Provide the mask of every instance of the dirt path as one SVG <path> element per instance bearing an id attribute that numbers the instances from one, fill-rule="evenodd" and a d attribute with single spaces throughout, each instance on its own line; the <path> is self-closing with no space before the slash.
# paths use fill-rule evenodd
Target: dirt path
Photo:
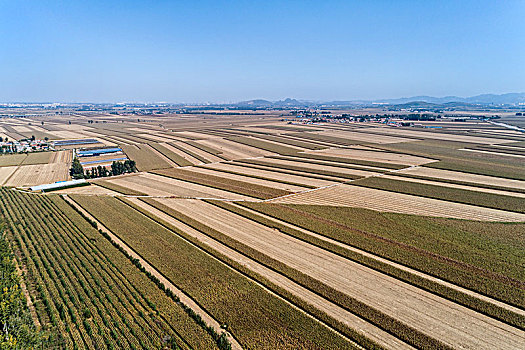
<path id="1" fill-rule="evenodd" d="M 80 212 L 91 220 L 97 223 L 98 228 L 109 235 L 111 239 L 121 247 L 132 257 L 139 260 L 140 263 L 147 271 L 160 280 L 160 281 L 165 287 L 173 292 L 179 298 L 182 303 L 190 308 L 203 319 L 206 324 L 214 328 L 217 333 L 221 334 L 225 332 L 217 321 L 203 309 L 192 299 L 174 285 L 157 270 L 126 244 L 79 205 L 66 195 L 62 197 L 69 203 L 79 210 Z M 228 339 L 234 350 L 242 350 L 242 348 L 238 342 L 227 332 Z"/>
<path id="2" fill-rule="evenodd" d="M 328 314 L 330 316 L 378 343 L 386 348 L 393 349 L 410 349 L 411 347 L 395 337 L 340 307 L 292 281 L 286 277 L 276 272 L 241 254 L 217 241 L 168 215 L 144 202 L 136 198 L 127 197 L 127 199 L 161 219 L 181 230 L 222 254 L 243 265 L 299 298 Z M 277 297 L 280 298 L 258 282 L 253 281 L 261 286 Z"/>
<path id="3" fill-rule="evenodd" d="M 523 316 L 525 316 L 525 310 L 513 306 L 489 297 L 464 288 L 438 278 L 400 264 L 394 262 L 373 254 L 362 250 L 337 241 L 316 233 L 275 218 L 248 208 L 239 205 L 234 202 L 229 203 L 246 211 L 264 218 L 302 232 L 308 235 L 341 247 L 347 250 L 355 252 L 391 266 L 417 276 L 463 293 L 500 307 Z"/>
<path id="4" fill-rule="evenodd" d="M 263 253 L 341 292 L 353 297 L 382 312 L 450 346 L 477 349 L 512 349 L 521 348 L 525 342 L 525 332 L 438 296 L 317 247 L 202 201 L 190 200 L 159 199 L 159 201 Z"/>

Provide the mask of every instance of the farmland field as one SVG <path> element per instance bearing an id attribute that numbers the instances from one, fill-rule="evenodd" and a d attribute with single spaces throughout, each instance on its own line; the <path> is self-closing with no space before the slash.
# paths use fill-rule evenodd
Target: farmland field
<path id="1" fill-rule="evenodd" d="M 410 112 L 389 110 L 384 106 L 369 107 L 269 108 L 223 108 L 219 106 L 154 106 L 137 104 L 132 107 L 74 106 L 62 114 L 33 108 L 22 119 L 23 109 L 4 107 L 10 118 L 0 118 L 0 135 L 22 137 L 33 134 L 55 140 L 95 139 L 102 142 L 50 147 L 52 151 L 15 153 L 14 145 L 1 148 L 0 167 L 0 227 L 17 264 L 22 299 L 27 303 L 24 319 L 44 348 L 91 349 L 273 349 L 519 349 L 525 344 L 525 181 L 524 134 L 478 118 L 482 112 L 458 122 L 455 111 L 434 121 L 407 122 L 399 117 Z M 121 172 L 115 163 L 113 172 L 91 171 L 120 157 L 136 161 L 137 172 Z M 84 157 L 83 151 L 108 146 L 123 152 Z M 31 185 L 61 186 L 55 191 L 32 193 Z M 72 166 L 73 155 L 77 155 L 85 173 Z M 53 182 L 81 178 L 67 187 Z"/>

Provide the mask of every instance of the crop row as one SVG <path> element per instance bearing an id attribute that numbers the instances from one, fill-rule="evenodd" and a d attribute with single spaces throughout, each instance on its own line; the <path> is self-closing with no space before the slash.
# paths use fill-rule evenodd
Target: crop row
<path id="1" fill-rule="evenodd" d="M 309 188 L 316 188 L 316 186 L 309 185 L 307 184 L 288 181 L 280 179 L 273 177 L 272 178 L 264 176 L 249 174 L 247 174 L 241 171 L 236 171 L 227 169 L 215 168 L 211 168 L 212 170 L 227 173 L 258 179 L 270 181 L 277 182 L 290 185 L 299 186 Z M 205 166 L 196 166 L 205 169 L 211 169 Z"/>
<path id="2" fill-rule="evenodd" d="M 268 158 L 280 159 L 285 160 L 298 161 L 303 163 L 307 163 L 335 167 L 350 169 L 354 169 L 359 170 L 377 172 L 384 172 L 387 171 L 380 168 L 374 167 L 367 167 L 360 165 L 356 164 L 344 163 L 339 163 L 331 161 L 325 161 L 310 159 L 302 157 L 288 156 L 269 156 Z"/>
<path id="3" fill-rule="evenodd" d="M 496 185 L 477 182 L 465 181 L 450 179 L 445 178 L 414 174 L 410 173 L 397 172 L 391 174 L 393 175 L 403 177 L 413 178 L 418 179 L 434 181 L 453 184 L 462 185 L 481 188 L 492 189 L 511 192 L 521 193 L 525 193 L 525 189 L 518 188 L 514 187 L 509 187 Z"/>
<path id="4" fill-rule="evenodd" d="M 0 289 L 2 292 L 0 295 L 0 329 L 2 329 L 2 334 L 0 337 L 0 346 L 6 349 L 10 349 L 16 346 L 19 348 L 39 348 L 56 346 L 55 339 L 47 332 L 37 330 L 25 298 L 22 282 L 18 272 L 12 251 L 8 241 L 7 241 L 2 221 L 0 221 L 0 277 Z"/>
<path id="5" fill-rule="evenodd" d="M 310 168 L 306 166 L 295 165 L 281 164 L 270 162 L 266 160 L 262 159 L 244 159 L 242 160 L 236 160 L 236 162 L 250 164 L 266 166 L 288 170 L 303 172 L 307 174 L 310 173 L 321 175 L 330 176 L 352 180 L 360 178 L 361 176 L 345 173 L 327 170 Z"/>
<path id="6" fill-rule="evenodd" d="M 279 261 L 272 258 L 249 246 L 182 213 L 174 209 L 162 205 L 151 199 L 145 199 L 144 201 L 158 208 L 162 208 L 164 212 L 193 228 L 218 241 L 232 249 L 287 277 L 296 283 L 322 296 L 326 299 L 344 308 L 368 321 L 373 324 L 395 335 L 404 341 L 420 348 L 435 349 L 446 348 L 445 345 L 421 332 L 348 295 L 337 290 Z"/>
<path id="7" fill-rule="evenodd" d="M 294 175 L 302 176 L 314 179 L 326 180 L 339 182 L 343 182 L 348 181 L 343 179 L 335 179 L 331 176 L 315 174 L 311 173 L 306 173 L 303 171 L 287 170 L 283 168 L 276 168 L 269 165 L 258 165 L 241 161 L 243 160 L 234 160 L 233 165 L 252 168 L 253 169 L 259 169 L 279 173 Z"/>
<path id="8" fill-rule="evenodd" d="M 315 237 L 298 230 L 231 204 L 223 201 L 211 200 L 204 200 L 207 202 L 261 224 L 273 228 L 278 229 L 280 232 L 309 243 L 383 273 L 392 276 L 410 284 L 438 295 L 515 326 L 521 328 L 525 328 L 525 318 L 498 306 L 454 289 L 408 272 L 386 263 L 380 261 L 359 253 Z"/>
<path id="9" fill-rule="evenodd" d="M 351 140 L 346 138 L 331 136 L 324 134 L 317 134 L 306 132 L 301 133 L 289 133 L 284 135 L 292 136 L 304 139 L 325 142 L 343 146 L 347 146 L 359 144 L 364 143 L 363 141 L 355 140 Z"/>
<path id="10" fill-rule="evenodd" d="M 253 136 L 255 137 L 272 141 L 290 145 L 302 148 L 313 150 L 317 150 L 324 149 L 328 148 L 328 146 L 323 146 L 315 143 L 294 139 L 286 136 L 264 135 L 257 134 Z"/>
<path id="11" fill-rule="evenodd" d="M 363 250 L 391 260 L 489 296 L 518 306 L 523 308 L 523 283 L 520 279 L 520 243 L 513 239 L 510 232 L 525 230 L 525 224 L 506 224 L 475 222 L 387 213 L 381 213 L 365 209 L 341 207 L 330 207 L 303 205 L 286 205 L 263 203 L 241 202 L 244 206 Z M 505 242 L 502 237 L 495 239 L 492 232 L 506 233 L 510 238 Z M 492 247 L 489 251 L 486 247 Z"/>
<path id="12" fill-rule="evenodd" d="M 171 167 L 169 163 L 158 155 L 146 144 L 139 144 L 135 145 L 121 145 L 122 149 L 129 159 L 136 161 L 137 168 L 141 171 L 147 171 L 157 169 L 169 168 Z"/>
<path id="13" fill-rule="evenodd" d="M 193 157 L 206 164 L 211 163 L 211 161 L 204 157 L 194 152 L 175 143 L 167 143 L 170 145 L 175 148 L 176 148 L 185 153 Z"/>
<path id="14" fill-rule="evenodd" d="M 263 276 L 244 265 L 212 248 L 195 237 L 183 231 L 148 211 L 123 198 L 122 201 L 169 230 L 174 232 L 180 236 L 238 272 L 260 283 L 277 295 L 298 307 L 307 313 L 329 325 L 339 332 L 354 340 L 368 349 L 382 349 L 379 345 L 357 331 L 351 328 L 346 324 L 330 316 L 320 309 L 305 301 L 282 287 L 275 284 Z M 172 209 L 154 200 L 145 199 L 144 202 L 164 213 L 173 217 L 174 213 Z"/>
<path id="15" fill-rule="evenodd" d="M 175 163 L 180 166 L 192 166 L 193 164 L 183 157 L 169 149 L 158 143 L 151 142 L 150 145 L 152 147 L 162 154 Z"/>
<path id="16" fill-rule="evenodd" d="M 123 186 L 114 183 L 109 181 L 104 180 L 100 180 L 93 183 L 97 185 L 113 191 L 121 193 L 125 195 L 145 195 L 145 194 L 139 191 Z"/>
<path id="17" fill-rule="evenodd" d="M 492 145 L 488 146 L 484 145 L 476 145 L 478 146 L 468 147 L 466 148 L 470 149 L 479 150 L 493 152 L 504 153 L 512 155 L 518 155 L 525 156 L 525 150 L 524 148 L 520 148 L 514 147 L 510 148 L 502 146 Z"/>
<path id="18" fill-rule="evenodd" d="M 379 177 L 369 177 L 364 179 L 360 179 L 352 182 L 352 185 L 360 186 L 407 194 L 436 199 L 491 208 L 516 212 L 525 213 L 525 198 L 497 194 L 477 191 L 430 184 Z"/>
<path id="19" fill-rule="evenodd" d="M 423 166 L 435 168 L 462 172 L 507 178 L 521 180 L 525 180 L 525 172 L 522 171 L 525 164 L 525 160 L 514 157 L 501 156 L 493 154 L 463 151 L 459 149 L 473 145 L 458 142 L 436 141 L 422 141 L 383 145 L 378 145 L 373 147 L 394 152 L 426 157 L 440 160 L 441 161 L 426 164 Z"/>
<path id="20" fill-rule="evenodd" d="M 149 299 L 153 294 L 158 301 L 159 289 L 128 261 L 120 260 L 121 264 L 109 259 L 104 251 L 112 251 L 113 258 L 121 253 L 113 247 L 92 228 L 77 214 L 69 209 L 67 216 L 63 210 L 68 210 L 58 197 L 51 199 L 41 196 L 27 195 L 5 190 L 2 199 L 3 209 L 9 219 L 12 232 L 25 258 L 31 278 L 37 280 L 36 286 L 52 322 L 60 331 L 67 347 L 92 348 L 116 347 L 121 348 L 156 348 L 160 346 L 177 346 L 188 347 L 164 317 L 164 312 Z M 178 309 L 177 319 L 186 314 L 173 302 L 167 315 Z M 140 290 L 135 282 L 141 282 Z M 126 270 L 126 274 L 122 273 L 121 268 Z M 79 229 L 82 224 L 84 230 Z M 200 329 L 198 325 L 193 326 Z"/>
<path id="21" fill-rule="evenodd" d="M 317 153 L 298 153 L 293 156 L 306 159 L 312 159 L 332 162 L 352 164 L 366 166 L 383 168 L 392 169 L 401 169 L 407 167 L 406 165 L 390 163 L 385 163 L 381 162 L 364 160 L 358 159 L 353 159 L 350 157 L 342 157 L 330 156 Z"/>
<path id="22" fill-rule="evenodd" d="M 224 159 L 226 160 L 228 159 L 223 158 L 222 154 L 223 152 L 222 151 L 206 145 L 201 144 L 195 141 L 184 141 L 184 143 L 188 144 L 203 151 L 211 154 Z"/>
<path id="23" fill-rule="evenodd" d="M 172 178 L 194 183 L 228 191 L 253 197 L 263 199 L 267 199 L 290 194 L 290 192 L 283 190 L 241 181 L 229 179 L 229 178 L 200 173 L 196 173 L 182 169 L 178 169 L 172 168 L 152 171 L 152 173 Z"/>
<path id="24" fill-rule="evenodd" d="M 340 348 L 349 347 L 346 342 L 281 300 L 272 296 L 262 288 L 218 261 L 189 242 L 117 199 L 108 197 L 88 197 L 74 196 L 75 201 L 79 203 L 121 239 L 160 271 L 167 278 L 203 307 L 232 333 L 243 347 L 276 349 L 289 348 L 305 349 L 310 348 Z"/>
<path id="25" fill-rule="evenodd" d="M 299 150 L 294 148 L 288 147 L 284 145 L 263 141 L 263 140 L 245 136 L 234 136 L 232 137 L 228 137 L 225 139 L 232 141 L 250 146 L 271 152 L 279 154 L 296 154 Z"/>

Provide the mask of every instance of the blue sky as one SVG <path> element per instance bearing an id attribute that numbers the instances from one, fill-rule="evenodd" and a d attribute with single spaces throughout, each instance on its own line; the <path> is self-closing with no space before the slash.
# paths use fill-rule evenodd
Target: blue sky
<path id="1" fill-rule="evenodd" d="M 258 98 L 275 100 L 287 97 L 315 100 L 342 100 L 388 98 L 417 95 L 452 95 L 467 96 L 486 93 L 525 92 L 525 1 L 275 1 L 110 1 L 48 1 L 0 0 L 0 101 L 116 102 L 120 101 L 227 102 Z"/>

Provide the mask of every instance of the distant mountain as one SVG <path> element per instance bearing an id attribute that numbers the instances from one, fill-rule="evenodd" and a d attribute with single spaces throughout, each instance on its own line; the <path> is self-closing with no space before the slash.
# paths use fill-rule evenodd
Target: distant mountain
<path id="1" fill-rule="evenodd" d="M 270 101 L 262 99 L 257 99 L 240 102 L 235 105 L 239 106 L 264 107 L 310 107 L 322 105 L 335 106 L 368 105 L 380 104 L 399 105 L 415 103 L 427 103 L 437 105 L 441 105 L 453 103 L 464 104 L 501 105 L 516 105 L 521 103 L 525 103 L 525 93 L 507 93 L 505 94 L 485 94 L 469 97 L 447 96 L 443 97 L 423 96 L 417 96 L 392 99 L 364 100 L 334 101 L 324 102 L 306 101 L 287 98 L 283 100 L 275 101 Z"/>
<path id="2" fill-rule="evenodd" d="M 314 105 L 315 103 L 308 101 L 299 101 L 295 99 L 287 98 L 286 99 L 277 101 L 270 101 L 262 99 L 257 99 L 239 102 L 235 105 L 241 106 L 264 107 L 308 107 Z"/>
<path id="3" fill-rule="evenodd" d="M 512 104 L 525 103 L 525 93 L 508 93 L 499 95 L 493 94 L 484 94 L 465 98 L 456 96 L 437 97 L 427 96 L 417 96 L 405 98 L 393 99 L 388 99 L 372 101 L 374 103 L 402 104 L 412 102 L 419 101 L 437 104 L 441 104 L 455 102 L 460 102 L 474 104 L 491 104 L 495 105 L 506 104 Z"/>

